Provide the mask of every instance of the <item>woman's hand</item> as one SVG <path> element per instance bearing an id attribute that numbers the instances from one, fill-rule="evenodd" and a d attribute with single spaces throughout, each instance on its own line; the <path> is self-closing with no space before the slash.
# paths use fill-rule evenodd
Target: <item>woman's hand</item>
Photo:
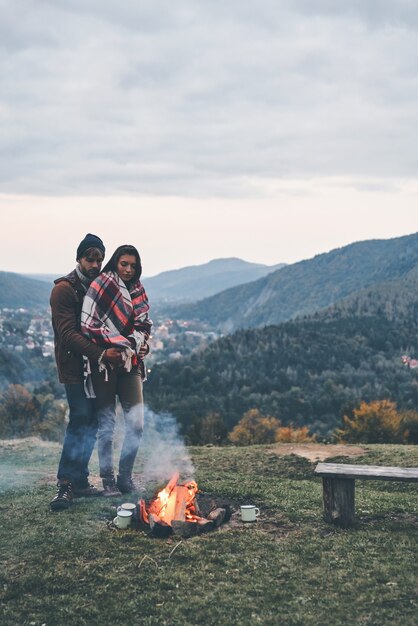
<path id="1" fill-rule="evenodd" d="M 111 348 L 107 348 L 103 356 L 103 360 L 107 362 L 111 363 L 115 365 L 121 365 L 122 363 L 122 359 L 121 352 L 124 351 L 120 348 L 113 347 Z"/>
<path id="2" fill-rule="evenodd" d="M 148 354 L 150 349 L 148 343 L 146 342 L 142 344 L 140 349 L 138 352 L 138 356 L 140 359 L 144 359 L 147 354 Z"/>

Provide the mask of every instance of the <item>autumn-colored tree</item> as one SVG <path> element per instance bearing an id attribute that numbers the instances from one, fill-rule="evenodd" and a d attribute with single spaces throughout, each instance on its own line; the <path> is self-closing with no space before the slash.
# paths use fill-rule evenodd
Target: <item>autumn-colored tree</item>
<path id="1" fill-rule="evenodd" d="M 395 403 L 388 400 L 380 400 L 367 403 L 362 401 L 358 408 L 354 409 L 352 418 L 346 415 L 343 418 L 343 428 L 335 430 L 335 434 L 339 442 L 360 443 L 402 443 L 406 441 L 408 434 L 407 429 L 403 423 L 403 415 L 398 411 Z"/>
<path id="2" fill-rule="evenodd" d="M 309 428 L 307 427 L 296 428 L 291 425 L 288 426 L 279 427 L 276 432 L 276 436 L 275 441 L 282 443 L 307 443 L 316 441 L 316 435 L 309 435 Z"/>
<path id="3" fill-rule="evenodd" d="M 229 435 L 229 439 L 233 444 L 243 446 L 247 445 L 272 443 L 275 441 L 276 433 L 281 424 L 280 420 L 272 416 L 265 416 L 257 409 L 253 408 L 246 412 Z"/>
<path id="4" fill-rule="evenodd" d="M 33 434 L 34 429 L 40 418 L 40 407 L 35 396 L 23 386 L 18 385 L 10 385 L 0 396 L 0 436 L 5 438 L 24 437 Z"/>
<path id="5" fill-rule="evenodd" d="M 418 444 L 418 412 L 411 410 L 401 411 L 402 421 L 402 427 L 405 431 L 407 438 L 407 442 L 413 444 Z"/>
<path id="6" fill-rule="evenodd" d="M 45 439 L 62 440 L 65 428 L 66 406 L 64 402 L 54 399 L 53 394 L 36 394 L 32 393 L 22 385 L 10 385 L 0 396 L 0 438 L 11 438 L 33 436 L 39 436 Z"/>
<path id="7" fill-rule="evenodd" d="M 56 441 L 62 441 L 66 426 L 66 421 L 65 421 L 67 409 L 65 402 L 54 399 L 52 394 L 35 395 L 40 407 L 40 420 L 34 427 L 33 434 L 37 435 L 44 439 Z"/>
<path id="8" fill-rule="evenodd" d="M 210 443 L 218 445 L 224 442 L 227 436 L 227 428 L 219 413 L 211 412 L 205 416 L 201 422 L 200 435 L 201 443 L 205 444 Z"/>

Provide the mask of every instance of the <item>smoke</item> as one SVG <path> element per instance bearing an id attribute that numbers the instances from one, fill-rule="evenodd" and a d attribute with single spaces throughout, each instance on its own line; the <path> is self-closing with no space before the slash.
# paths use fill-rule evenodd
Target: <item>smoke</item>
<path id="1" fill-rule="evenodd" d="M 2 496 L 9 491 L 18 491 L 26 489 L 28 485 L 28 472 L 23 468 L 18 468 L 14 463 L 0 462 L 0 496 Z M 34 476 L 31 476 L 31 484 L 34 484 Z"/>
<path id="2" fill-rule="evenodd" d="M 145 424 L 143 437 L 138 454 L 138 464 L 142 465 L 141 470 L 145 484 L 152 483 L 162 484 L 168 481 L 175 472 L 179 472 L 181 480 L 187 481 L 193 479 L 195 471 L 183 439 L 179 433 L 177 422 L 171 414 L 165 413 L 155 413 L 145 405 Z"/>

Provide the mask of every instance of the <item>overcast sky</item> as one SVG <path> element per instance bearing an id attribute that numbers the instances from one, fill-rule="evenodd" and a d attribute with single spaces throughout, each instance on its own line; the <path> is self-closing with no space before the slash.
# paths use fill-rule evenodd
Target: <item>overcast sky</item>
<path id="1" fill-rule="evenodd" d="M 0 0 L 0 227 L 0 271 L 61 273 L 74 266 L 74 250 L 87 231 L 103 237 L 110 253 L 120 243 L 133 243 L 141 250 L 145 275 L 230 255 L 261 263 L 294 262 L 357 240 L 393 237 L 418 231 L 418 36 L 418 6 L 415 0 L 178 0 L 174 2 L 154 0 Z"/>

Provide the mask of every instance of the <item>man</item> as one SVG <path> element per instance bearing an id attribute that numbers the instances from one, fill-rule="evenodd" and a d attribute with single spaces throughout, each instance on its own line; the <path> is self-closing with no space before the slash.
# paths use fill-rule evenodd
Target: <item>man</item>
<path id="1" fill-rule="evenodd" d="M 58 481 L 57 493 L 50 503 L 50 508 L 54 511 L 66 509 L 71 505 L 74 497 L 99 495 L 98 490 L 88 482 L 88 464 L 95 444 L 97 429 L 97 423 L 92 399 L 86 397 L 84 388 L 83 355 L 93 362 L 105 361 L 118 365 L 121 361 L 120 349 L 110 348 L 105 351 L 80 333 L 80 321 L 83 298 L 92 280 L 99 275 L 105 253 L 105 247 L 102 240 L 96 235 L 88 233 L 78 246 L 76 256 L 77 266 L 70 274 L 56 280 L 51 293 L 50 301 L 54 334 L 55 355 L 60 383 L 64 383 L 69 409 L 69 421 L 66 431 L 57 475 Z"/>

